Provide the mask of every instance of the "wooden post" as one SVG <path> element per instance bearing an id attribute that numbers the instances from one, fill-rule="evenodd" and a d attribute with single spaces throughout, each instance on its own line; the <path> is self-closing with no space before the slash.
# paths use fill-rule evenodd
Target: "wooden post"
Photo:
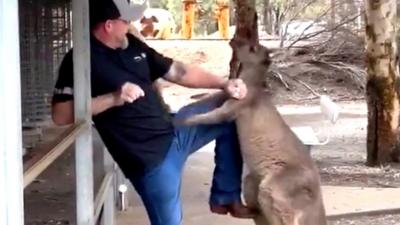
<path id="1" fill-rule="evenodd" d="M 0 195 L 0 225 L 24 225 L 23 186 L 23 172 L 22 153 L 21 108 L 21 89 L 20 66 L 20 56 L 18 2 L 17 0 L 0 0 L 0 96 Z"/>
<path id="2" fill-rule="evenodd" d="M 230 38 L 229 37 L 229 0 L 216 0 L 216 5 L 218 25 L 218 28 L 221 38 L 226 39 Z"/>
<path id="3" fill-rule="evenodd" d="M 92 136 L 92 132 L 90 124 L 91 120 L 91 87 L 90 78 L 91 74 L 90 69 L 90 49 L 89 16 L 89 0 L 72 0 L 72 18 L 73 46 L 74 48 L 73 55 L 74 107 L 75 122 L 85 122 L 89 127 L 77 137 L 75 143 L 75 151 L 76 191 L 76 225 L 94 225 L 94 200 L 93 177 L 93 159 Z"/>
<path id="4" fill-rule="evenodd" d="M 114 191 L 115 185 L 112 184 L 111 186 L 107 192 L 106 197 L 103 208 L 102 220 L 102 225 L 114 225 L 116 224 L 115 211 L 115 194 L 114 196 L 115 190 Z M 103 151 L 104 165 L 104 170 L 107 178 L 108 173 L 112 173 L 112 183 L 114 183 L 115 177 L 115 165 L 112 157 L 108 151 L 104 146 Z"/>
<path id="5" fill-rule="evenodd" d="M 182 37 L 186 39 L 191 39 L 193 36 L 194 29 L 195 15 L 195 8 L 196 0 L 182 0 L 183 6 L 182 26 Z"/>

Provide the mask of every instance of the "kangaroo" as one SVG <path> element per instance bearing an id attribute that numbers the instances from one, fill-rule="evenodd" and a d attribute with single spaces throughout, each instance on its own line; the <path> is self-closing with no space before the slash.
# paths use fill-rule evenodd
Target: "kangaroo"
<path id="1" fill-rule="evenodd" d="M 248 93 L 245 98 L 240 100 L 230 99 L 226 100 L 221 107 L 207 113 L 192 116 L 175 122 L 182 125 L 210 124 L 235 120 L 243 159 L 249 171 L 244 180 L 243 188 L 245 201 L 248 206 L 259 210 L 259 215 L 254 219 L 255 225 L 327 225 L 326 216 L 322 198 L 319 173 L 317 168 L 306 148 L 285 122 L 272 102 L 272 94 L 265 88 L 264 81 L 271 62 L 268 49 L 260 45 L 253 46 L 245 41 L 233 39 L 230 44 L 236 54 L 241 65 L 240 77 L 248 87 Z M 221 93 L 213 97 L 221 97 Z"/>

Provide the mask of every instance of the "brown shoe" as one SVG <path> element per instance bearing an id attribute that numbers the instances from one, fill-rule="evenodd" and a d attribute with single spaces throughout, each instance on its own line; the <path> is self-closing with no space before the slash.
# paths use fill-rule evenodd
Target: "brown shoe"
<path id="1" fill-rule="evenodd" d="M 210 209 L 212 213 L 221 214 L 223 215 L 228 213 L 232 216 L 238 218 L 253 218 L 257 215 L 257 211 L 253 209 L 251 209 L 245 206 L 240 202 L 236 202 L 226 205 L 210 205 Z"/>
<path id="2" fill-rule="evenodd" d="M 210 206 L 210 210 L 212 213 L 221 214 L 219 215 L 224 215 L 228 213 L 229 212 L 228 207 L 227 207 L 224 205 L 215 205 L 211 204 Z"/>

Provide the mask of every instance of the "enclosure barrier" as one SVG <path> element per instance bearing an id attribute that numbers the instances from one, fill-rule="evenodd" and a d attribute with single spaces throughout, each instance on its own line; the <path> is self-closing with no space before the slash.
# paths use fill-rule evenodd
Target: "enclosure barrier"
<path id="1" fill-rule="evenodd" d="M 22 150 L 21 113 L 20 49 L 18 25 L 18 0 L 0 0 L 0 50 L 0 99 L 1 105 L 0 116 L 0 225 L 24 225 L 23 189 L 35 179 L 64 152 L 75 141 L 76 171 L 76 205 L 77 225 L 92 225 L 100 219 L 103 225 L 115 225 L 113 178 L 115 169 L 111 157 L 105 152 L 104 166 L 106 173 L 95 199 L 93 191 L 93 155 L 91 121 L 90 56 L 88 0 L 72 0 L 74 59 L 74 88 L 75 124 L 68 128 L 43 157 L 28 168 L 23 172 Z"/>

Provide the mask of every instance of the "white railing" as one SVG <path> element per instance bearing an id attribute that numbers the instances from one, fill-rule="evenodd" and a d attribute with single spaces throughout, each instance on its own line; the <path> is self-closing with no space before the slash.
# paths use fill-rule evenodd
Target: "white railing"
<path id="1" fill-rule="evenodd" d="M 21 94 L 19 44 L 18 0 L 0 0 L 0 224 L 9 225 L 20 225 L 24 224 L 23 208 L 23 187 L 22 164 L 22 142 L 21 119 Z"/>

